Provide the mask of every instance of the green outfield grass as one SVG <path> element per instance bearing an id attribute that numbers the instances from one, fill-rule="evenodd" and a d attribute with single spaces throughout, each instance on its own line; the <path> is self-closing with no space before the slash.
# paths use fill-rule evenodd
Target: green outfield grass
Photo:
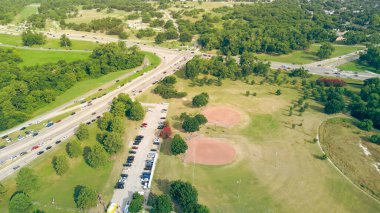
<path id="1" fill-rule="evenodd" d="M 38 9 L 39 5 L 37 4 L 32 4 L 24 7 L 24 8 L 20 13 L 15 16 L 12 22 L 14 24 L 20 23 L 24 21 L 30 16 L 34 14 L 38 14 Z"/>
<path id="2" fill-rule="evenodd" d="M 372 72 L 379 73 L 380 71 L 373 67 L 367 66 L 369 65 L 364 64 L 357 60 L 349 62 L 348 62 L 344 64 L 337 67 L 338 68 L 342 70 L 350 71 L 361 72 L 369 71 Z"/>
<path id="3" fill-rule="evenodd" d="M 89 52 L 74 52 L 52 51 L 36 50 L 20 49 L 14 48 L 15 52 L 23 59 L 23 62 L 18 65 L 21 66 L 27 66 L 40 65 L 48 63 L 54 63 L 63 60 L 67 62 L 77 61 L 78 60 L 87 59 L 91 53 Z"/>
<path id="4" fill-rule="evenodd" d="M 47 40 L 46 44 L 42 45 L 35 45 L 31 47 L 35 48 L 39 48 L 41 47 L 43 48 L 60 49 L 64 49 L 85 50 L 90 50 L 100 45 L 97 43 L 88 41 L 84 41 L 72 40 L 72 46 L 68 48 L 66 47 L 60 47 L 59 40 L 59 38 L 55 39 L 49 38 L 45 39 Z M 0 43 L 9 45 L 22 46 L 23 46 L 21 37 L 22 36 L 18 35 L 0 34 Z"/>
<path id="5" fill-rule="evenodd" d="M 191 135 L 192 137 L 198 135 L 210 137 L 226 138 L 237 151 L 237 158 L 235 162 L 229 165 L 221 166 L 208 166 L 183 162 L 183 156 L 174 156 L 170 155 L 168 144 L 164 142 L 161 148 L 153 185 L 153 192 L 160 194 L 167 191 L 168 181 L 179 179 L 186 180 L 193 184 L 199 192 L 199 201 L 209 207 L 212 212 L 304 212 L 306 208 L 308 212 L 378 212 L 380 205 L 367 197 L 344 178 L 326 161 L 319 160 L 315 156 L 322 154 L 318 146 L 310 142 L 315 138 L 321 121 L 328 117 L 323 111 L 323 107 L 312 100 L 307 100 L 310 107 L 301 117 L 296 110 L 292 116 L 288 116 L 288 109 L 300 96 L 300 86 L 285 85 L 279 86 L 264 84 L 249 85 L 240 81 L 223 80 L 223 86 L 195 86 L 188 80 L 178 79 L 176 86 L 177 90 L 187 92 L 188 96 L 183 99 L 163 99 L 149 91 L 145 92 L 138 100 L 150 103 L 169 102 L 168 119 L 174 129 L 174 133 L 181 133 L 186 139 L 189 135 L 182 132 L 178 117 L 183 111 L 192 114 L 201 112 L 201 109 L 190 107 L 192 97 L 202 92 L 207 92 L 210 97 L 210 106 L 226 105 L 241 111 L 242 121 L 239 125 L 228 129 L 211 125 L 205 125 L 200 132 Z M 257 96 L 244 96 L 246 90 L 256 92 Z M 273 94 L 279 87 L 283 95 L 277 96 Z M 257 82 L 261 81 L 261 77 L 252 77 Z M 292 129 L 292 124 L 296 124 L 296 128 Z M 302 80 L 298 79 L 298 85 Z"/>
<path id="6" fill-rule="evenodd" d="M 257 54 L 257 57 L 264 60 L 280 62 L 288 63 L 301 64 L 305 64 L 317 61 L 319 61 L 319 58 L 315 55 L 316 53 L 319 49 L 320 45 L 316 44 L 312 44 L 309 49 L 300 51 L 295 51 L 289 54 L 285 55 L 281 55 L 277 56 L 265 54 Z M 331 58 L 336 57 L 350 53 L 356 51 L 363 49 L 365 47 L 359 46 L 358 46 L 336 45 L 334 45 L 335 50 L 332 54 Z"/>
<path id="7" fill-rule="evenodd" d="M 57 176 L 52 166 L 52 160 L 54 156 L 61 155 L 66 155 L 65 147 L 67 142 L 63 142 L 51 150 L 46 152 L 39 158 L 31 163 L 28 167 L 32 169 L 38 175 L 41 185 L 39 190 L 31 194 L 32 201 L 34 202 L 34 208 L 50 212 L 64 213 L 71 212 L 82 212 L 76 206 L 73 198 L 74 188 L 78 185 L 88 186 L 94 189 L 102 195 L 104 201 L 108 203 L 112 197 L 114 186 L 118 179 L 125 159 L 128 154 L 128 149 L 127 144 L 137 133 L 138 122 L 125 121 L 125 124 L 127 132 L 124 136 L 125 145 L 123 150 L 118 154 L 113 156 L 108 164 L 103 167 L 95 170 L 86 164 L 82 156 L 75 159 L 69 159 L 70 169 L 64 176 Z M 7 212 L 9 199 L 16 189 L 15 174 L 2 182 L 7 188 L 7 192 L 5 201 L 0 202 L 0 212 Z M 96 136 L 100 131 L 94 123 L 90 127 L 90 138 L 81 142 L 83 148 L 88 146 L 92 146 L 97 143 Z M 100 205 L 96 212 L 103 211 Z M 53 198 L 56 204 L 51 203 Z M 67 140 L 72 140 L 72 137 Z"/>

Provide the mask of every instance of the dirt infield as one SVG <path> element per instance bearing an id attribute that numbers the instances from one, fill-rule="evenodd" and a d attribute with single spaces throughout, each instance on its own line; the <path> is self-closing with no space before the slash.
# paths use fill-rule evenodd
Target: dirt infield
<path id="1" fill-rule="evenodd" d="M 188 151 L 186 152 L 185 159 L 186 164 L 190 162 L 195 163 L 207 165 L 221 165 L 228 164 L 234 161 L 236 154 L 235 149 L 229 144 L 220 140 L 211 138 L 207 138 L 197 137 L 199 138 L 194 138 L 188 141 L 187 143 L 189 147 Z"/>
<path id="2" fill-rule="evenodd" d="M 214 107 L 208 107 L 204 109 L 202 113 L 205 115 L 208 120 L 209 123 L 212 123 L 220 126 L 227 127 L 231 127 L 237 124 L 241 121 L 241 113 L 229 107 L 225 106 L 216 106 Z"/>

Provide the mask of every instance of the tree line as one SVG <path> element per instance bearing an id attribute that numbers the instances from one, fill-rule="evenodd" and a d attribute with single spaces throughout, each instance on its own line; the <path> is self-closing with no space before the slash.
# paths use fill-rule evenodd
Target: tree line
<path id="1" fill-rule="evenodd" d="M 42 65 L 23 67 L 21 68 L 17 65 L 22 61 L 13 50 L 0 49 L 0 54 L 2 57 L 0 69 L 0 100 L 2 100 L 0 107 L 0 130 L 4 130 L 28 119 L 32 113 L 41 107 L 53 102 L 57 96 L 65 92 L 76 83 L 87 79 L 99 77 L 115 71 L 133 68 L 141 65 L 144 59 L 144 54 L 136 47 L 126 48 L 124 43 L 117 44 L 115 43 L 110 43 L 95 48 L 89 58 L 85 60 L 71 62 L 59 61 L 56 63 L 51 63 Z"/>

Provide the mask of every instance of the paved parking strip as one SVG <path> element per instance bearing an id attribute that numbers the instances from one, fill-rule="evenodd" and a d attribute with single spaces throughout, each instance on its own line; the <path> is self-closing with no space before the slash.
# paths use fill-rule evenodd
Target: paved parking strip
<path id="1" fill-rule="evenodd" d="M 123 166 L 124 170 L 119 172 L 122 174 L 129 174 L 124 184 L 124 188 L 120 189 L 119 188 L 115 189 L 110 203 L 115 203 L 120 207 L 118 211 L 121 212 L 126 208 L 132 199 L 133 193 L 138 192 L 146 198 L 148 197 L 150 190 L 150 180 L 153 178 L 154 170 L 145 170 L 147 161 L 150 161 L 155 163 L 158 156 L 159 145 L 152 144 L 157 140 L 160 131 L 156 128 L 166 120 L 162 117 L 166 117 L 168 108 L 168 104 L 164 103 L 159 104 L 143 104 L 143 106 L 147 108 L 147 112 L 143 122 L 142 121 L 142 126 L 138 134 L 144 136 L 139 145 L 133 145 L 134 141 L 129 142 L 129 147 L 135 146 L 139 149 L 129 149 L 136 151 L 136 154 L 129 154 L 129 156 L 135 156 L 133 163 L 129 166 Z M 143 173 L 146 173 L 145 185 L 141 179 Z M 128 156 L 125 156 L 125 160 L 127 161 Z M 151 151 L 152 148 L 158 151 Z M 151 168 L 156 168 L 153 164 Z M 159 143 L 162 141 L 159 138 Z"/>

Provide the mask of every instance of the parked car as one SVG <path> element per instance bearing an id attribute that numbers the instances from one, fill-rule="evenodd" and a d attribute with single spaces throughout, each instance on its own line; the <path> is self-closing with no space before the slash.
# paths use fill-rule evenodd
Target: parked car
<path id="1" fill-rule="evenodd" d="M 39 155 L 40 155 L 44 153 L 44 151 L 40 151 L 36 154 Z"/>
<path id="2" fill-rule="evenodd" d="M 52 148 L 52 146 L 48 146 L 47 148 L 46 146 L 46 150 L 48 150 Z"/>
<path id="3" fill-rule="evenodd" d="M 132 154 L 136 154 L 137 152 L 133 150 L 130 150 L 129 153 Z"/>

